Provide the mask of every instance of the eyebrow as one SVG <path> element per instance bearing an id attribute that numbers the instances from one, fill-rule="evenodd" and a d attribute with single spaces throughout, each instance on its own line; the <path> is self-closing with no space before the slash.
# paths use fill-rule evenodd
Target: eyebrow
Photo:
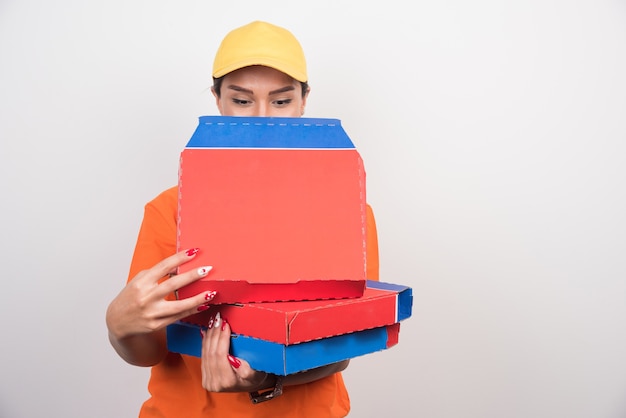
<path id="1" fill-rule="evenodd" d="M 269 95 L 272 95 L 286 92 L 295 90 L 294 86 L 290 85 L 279 89 L 275 90 L 269 92 Z"/>
<path id="2" fill-rule="evenodd" d="M 246 89 L 236 85 L 228 85 L 227 88 L 233 90 L 240 92 L 252 94 L 253 92 L 252 90 Z"/>
<path id="3" fill-rule="evenodd" d="M 283 93 L 289 91 L 295 90 L 294 86 L 289 85 L 291 86 L 286 86 L 269 92 L 269 95 L 273 95 Z M 253 94 L 253 91 L 249 89 L 244 88 L 240 86 L 234 85 L 228 85 L 227 88 L 236 91 L 251 94 Z"/>

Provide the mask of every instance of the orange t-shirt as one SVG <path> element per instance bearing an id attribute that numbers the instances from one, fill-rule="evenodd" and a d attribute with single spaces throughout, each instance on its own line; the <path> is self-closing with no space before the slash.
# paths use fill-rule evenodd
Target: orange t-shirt
<path id="1" fill-rule="evenodd" d="M 317 418 L 334 417 L 344 417 L 348 414 L 350 407 L 349 397 L 340 372 L 310 383 L 285 387 L 282 396 L 260 404 L 252 404 L 247 393 L 215 393 L 206 391 L 202 386 L 200 362 L 200 358 L 169 352 L 163 361 L 152 367 L 151 376 L 148 386 L 151 397 L 142 405 L 140 418 L 156 417 L 189 418 L 213 416 L 218 417 L 252 417 L 256 418 L 269 417 L 313 417 Z M 129 282 L 139 271 L 150 268 L 160 261 L 176 252 L 176 240 L 178 200 L 177 187 L 172 187 L 159 195 L 145 206 L 145 212 L 132 260 L 129 276 Z M 367 205 L 367 279 L 378 280 L 378 247 L 375 220 L 370 206 Z"/>

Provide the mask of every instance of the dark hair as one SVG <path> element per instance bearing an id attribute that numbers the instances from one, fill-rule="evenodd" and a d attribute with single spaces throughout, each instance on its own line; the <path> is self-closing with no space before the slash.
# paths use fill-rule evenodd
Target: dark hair
<path id="1" fill-rule="evenodd" d="M 221 98 L 221 87 L 225 76 L 223 76 L 219 78 L 213 78 L 213 90 L 219 99 L 220 96 Z M 309 88 L 308 82 L 300 82 L 302 91 L 302 97 L 304 98 Z"/>

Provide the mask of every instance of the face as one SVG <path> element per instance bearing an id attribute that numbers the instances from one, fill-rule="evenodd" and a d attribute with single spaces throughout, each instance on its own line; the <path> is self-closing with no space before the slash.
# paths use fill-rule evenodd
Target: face
<path id="1" fill-rule="evenodd" d="M 300 82 L 283 73 L 270 67 L 260 66 L 250 66 L 232 72 L 224 76 L 221 89 L 221 98 L 213 92 L 216 98 L 216 103 L 221 115 L 228 116 L 301 117 L 304 113 L 308 91 L 303 99 Z"/>

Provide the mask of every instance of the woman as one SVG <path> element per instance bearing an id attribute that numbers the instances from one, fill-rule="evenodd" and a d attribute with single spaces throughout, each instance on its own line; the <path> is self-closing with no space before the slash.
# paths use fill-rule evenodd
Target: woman
<path id="1" fill-rule="evenodd" d="M 252 369 L 246 361 L 229 355 L 231 326 L 218 316 L 204 335 L 201 358 L 168 352 L 166 342 L 166 326 L 204 309 L 214 295 L 211 291 L 182 300 L 168 300 L 167 294 L 210 273 L 211 266 L 169 277 L 178 266 L 192 259 L 201 249 L 192 248 L 176 253 L 177 187 L 171 187 L 147 204 L 131 265 L 128 283 L 110 304 L 106 316 L 111 344 L 120 356 L 132 365 L 152 367 L 149 389 L 151 396 L 142 406 L 139 417 L 316 417 L 345 417 L 349 411 L 349 398 L 340 373 L 348 366 L 348 360 L 282 378 Z M 286 29 L 268 23 L 256 21 L 231 31 L 222 41 L 214 61 L 212 89 L 220 114 L 226 116 L 300 117 L 304 113 L 309 90 L 304 53 L 297 39 Z M 367 206 L 367 273 L 369 279 L 378 280 L 378 252 L 375 224 L 371 209 Z"/>

